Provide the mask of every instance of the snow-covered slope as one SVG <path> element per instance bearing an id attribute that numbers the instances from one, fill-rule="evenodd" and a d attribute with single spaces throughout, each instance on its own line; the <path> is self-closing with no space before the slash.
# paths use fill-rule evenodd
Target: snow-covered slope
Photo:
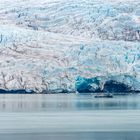
<path id="1" fill-rule="evenodd" d="M 114 2 L 113 0 L 35 0 L 4 0 L 0 2 L 0 89 L 7 90 L 14 90 L 23 89 L 27 91 L 44 92 L 72 92 L 76 90 L 83 92 L 88 91 L 93 92 L 98 90 L 101 91 L 110 91 L 106 86 L 108 82 L 113 81 L 113 84 L 109 85 L 109 87 L 114 86 L 115 82 L 117 87 L 119 85 L 129 88 L 125 91 L 140 91 L 140 4 L 139 0 L 118 0 Z"/>

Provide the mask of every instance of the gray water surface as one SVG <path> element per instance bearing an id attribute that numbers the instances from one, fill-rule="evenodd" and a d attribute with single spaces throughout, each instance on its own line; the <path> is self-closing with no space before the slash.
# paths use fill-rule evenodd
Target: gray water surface
<path id="1" fill-rule="evenodd" d="M 47 140 L 56 140 L 54 139 L 61 140 L 104 140 L 102 139 L 111 140 L 140 140 L 140 95 L 120 96 L 116 96 L 113 98 L 101 98 L 97 99 L 92 95 L 86 95 L 64 94 L 56 94 L 42 95 L 28 94 L 30 95 L 22 94 L 0 94 L 0 140 Z"/>
<path id="2" fill-rule="evenodd" d="M 113 97 L 115 98 L 94 98 L 94 95 L 92 94 L 77 95 L 75 94 L 30 94 L 0 94 L 0 112 L 38 112 L 57 111 L 55 112 L 62 111 L 72 111 L 97 110 L 139 110 L 140 108 L 140 95 L 116 96 Z"/>

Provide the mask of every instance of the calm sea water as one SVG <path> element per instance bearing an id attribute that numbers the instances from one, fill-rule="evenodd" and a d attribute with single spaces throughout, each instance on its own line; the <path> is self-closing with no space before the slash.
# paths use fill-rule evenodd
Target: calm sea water
<path id="1" fill-rule="evenodd" d="M 60 94 L 38 95 L 32 94 L 28 95 L 24 94 L 0 94 L 0 140 L 48 140 L 104 140 L 140 140 L 140 95 L 120 96 L 116 96 L 113 98 L 100 98 L 98 99 L 91 95 Z"/>
<path id="2" fill-rule="evenodd" d="M 45 95 L 39 94 L 0 94 L 0 112 L 38 112 L 57 111 L 55 112 L 62 111 L 72 111 L 97 110 L 139 110 L 140 108 L 140 95 L 118 96 L 113 97 L 115 98 L 94 98 L 94 95 L 92 94 L 77 95 L 73 94 L 47 94 L 49 95 L 43 94 Z"/>

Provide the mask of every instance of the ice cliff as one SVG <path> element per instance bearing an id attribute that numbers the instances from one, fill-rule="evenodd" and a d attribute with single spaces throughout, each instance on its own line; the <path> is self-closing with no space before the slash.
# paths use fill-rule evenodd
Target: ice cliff
<path id="1" fill-rule="evenodd" d="M 54 92 L 75 92 L 76 90 L 80 92 L 123 92 L 140 91 L 140 4 L 139 0 L 115 0 L 117 1 L 109 0 L 1 0 L 0 3 L 0 88 L 2 92 L 8 91 L 37 92 L 41 92 L 45 93 Z"/>

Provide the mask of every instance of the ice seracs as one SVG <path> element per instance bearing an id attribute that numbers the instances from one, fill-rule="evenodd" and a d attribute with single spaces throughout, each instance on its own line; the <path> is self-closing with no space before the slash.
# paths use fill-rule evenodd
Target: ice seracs
<path id="1" fill-rule="evenodd" d="M 140 2 L 137 0 L 120 1 L 120 0 L 115 1 L 109 0 L 102 1 L 94 0 L 80 0 L 52 0 L 54 1 L 46 0 L 37 1 L 35 0 L 15 0 L 12 2 L 9 0 L 4 0 L 0 2 L 0 89 L 7 91 L 18 90 L 33 91 L 38 93 L 63 92 L 74 92 L 77 90 L 96 91 L 97 93 L 98 90 L 111 92 L 113 91 L 118 92 L 121 88 L 121 91 L 131 91 L 135 92 L 140 90 L 140 32 L 139 16 Z M 77 81 L 81 76 L 84 81 L 85 85 L 81 87 L 81 79 Z M 98 79 L 99 83 L 95 82 L 94 79 Z M 114 88 L 115 86 L 120 87 L 120 89 Z M 88 79 L 90 83 L 87 82 Z"/>

